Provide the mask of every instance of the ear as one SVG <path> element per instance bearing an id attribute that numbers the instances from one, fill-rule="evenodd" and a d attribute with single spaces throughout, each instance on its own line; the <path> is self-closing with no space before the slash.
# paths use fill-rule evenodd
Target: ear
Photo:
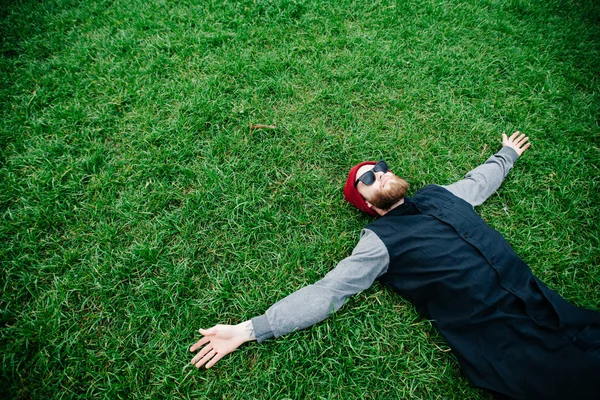
<path id="1" fill-rule="evenodd" d="M 386 214 L 386 211 L 383 210 L 374 205 L 366 200 L 365 201 L 369 208 L 371 208 L 377 215 L 382 216 Z"/>

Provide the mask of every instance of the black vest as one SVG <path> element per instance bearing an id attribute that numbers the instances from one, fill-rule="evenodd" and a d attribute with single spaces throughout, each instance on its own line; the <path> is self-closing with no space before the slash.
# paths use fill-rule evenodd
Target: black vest
<path id="1" fill-rule="evenodd" d="M 552 351 L 541 350 L 534 352 L 539 359 L 518 360 L 523 350 L 551 342 L 558 346 L 573 347 L 573 360 L 561 360 L 572 366 L 575 362 L 584 365 L 584 371 L 580 371 L 577 380 L 581 382 L 582 374 L 600 374 L 600 314 L 573 306 L 537 279 L 500 233 L 490 227 L 477 215 L 472 206 L 440 186 L 430 185 L 418 191 L 413 198 L 407 198 L 403 204 L 367 226 L 383 241 L 389 253 L 390 263 L 388 270 L 379 280 L 411 301 L 420 313 L 432 321 L 449 343 L 463 370 L 473 385 L 515 397 L 536 398 L 556 395 L 561 389 L 545 383 L 553 374 L 537 367 L 537 376 L 524 368 L 535 368 L 555 356 Z M 580 360 L 586 351 L 595 351 L 594 360 Z M 506 382 L 521 379 L 520 388 L 507 387 Z M 512 363 L 493 362 L 511 355 L 515 358 Z M 521 382 L 524 375 L 529 377 L 528 386 Z M 566 391 L 574 389 L 568 385 Z"/>

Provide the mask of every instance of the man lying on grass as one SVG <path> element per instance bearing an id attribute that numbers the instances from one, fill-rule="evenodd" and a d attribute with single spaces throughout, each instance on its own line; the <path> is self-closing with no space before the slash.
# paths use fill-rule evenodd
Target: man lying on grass
<path id="1" fill-rule="evenodd" d="M 208 368 L 246 341 L 255 340 L 259 342 L 310 326 L 328 317 L 332 309 L 338 310 L 349 296 L 368 288 L 376 279 L 411 301 L 424 317 L 431 320 L 447 341 L 470 383 L 501 397 L 532 399 L 596 398 L 600 393 L 600 313 L 576 307 L 565 300 L 538 280 L 501 235 L 485 223 L 473 209 L 497 190 L 516 160 L 530 145 L 527 137 L 517 131 L 509 138 L 503 134 L 503 148 L 482 165 L 468 173 L 464 179 L 448 186 L 429 185 L 421 189 L 411 198 L 405 197 L 408 183 L 392 173 L 384 161 L 360 163 L 351 169 L 344 190 L 345 198 L 363 212 L 380 217 L 365 227 L 355 249 L 319 282 L 301 289 L 270 307 L 265 314 L 235 326 L 219 325 L 199 332 L 204 336 L 189 349 L 194 352 L 201 348 L 191 361 L 195 366 Z"/>

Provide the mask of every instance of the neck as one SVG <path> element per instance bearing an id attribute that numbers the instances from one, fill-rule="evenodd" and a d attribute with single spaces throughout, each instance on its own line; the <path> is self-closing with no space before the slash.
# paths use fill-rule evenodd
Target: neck
<path id="1" fill-rule="evenodd" d="M 390 211 L 403 204 L 404 202 L 404 198 L 402 198 L 388 209 L 384 210 L 376 208 L 376 210 L 375 211 L 380 215 L 378 216 L 382 216 L 384 215 Z"/>

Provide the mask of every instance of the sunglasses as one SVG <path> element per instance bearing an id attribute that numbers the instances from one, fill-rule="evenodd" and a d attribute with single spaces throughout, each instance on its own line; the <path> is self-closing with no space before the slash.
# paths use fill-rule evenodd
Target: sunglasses
<path id="1" fill-rule="evenodd" d="M 389 168 L 385 161 L 381 160 L 381 161 L 377 162 L 372 169 L 366 172 L 359 177 L 354 184 L 356 188 L 359 181 L 363 183 L 368 186 L 375 184 L 376 179 L 375 172 L 383 172 L 384 174 L 388 172 Z"/>

